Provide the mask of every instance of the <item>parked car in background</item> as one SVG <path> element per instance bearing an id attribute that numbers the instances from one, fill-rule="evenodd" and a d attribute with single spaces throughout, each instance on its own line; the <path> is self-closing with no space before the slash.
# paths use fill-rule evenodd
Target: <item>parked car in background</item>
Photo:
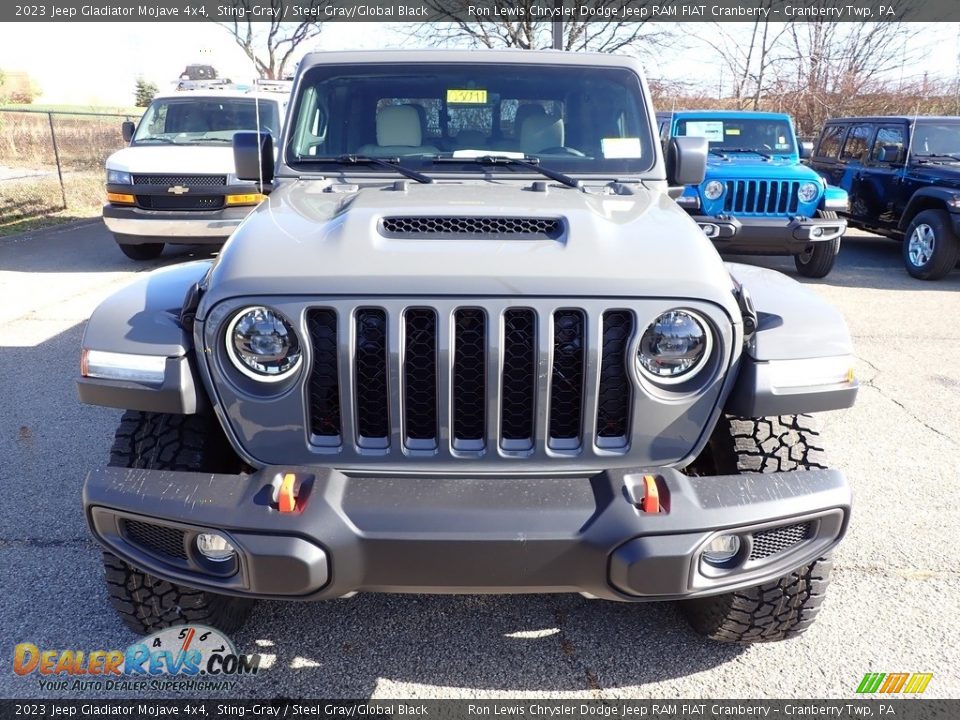
<path id="1" fill-rule="evenodd" d="M 851 197 L 849 211 L 842 213 L 850 225 L 902 241 L 902 255 L 906 269 L 913 277 L 929 280 L 940 279 L 954 268 L 960 258 L 960 117 L 925 117 L 886 116 L 839 118 L 828 121 L 821 132 L 810 164 L 829 182 L 843 187 Z"/>
<path id="2" fill-rule="evenodd" d="M 659 116 L 662 140 L 675 136 L 702 136 L 710 142 L 706 177 L 700 185 L 688 187 L 678 201 L 692 216 L 721 252 L 768 255 L 793 255 L 798 273 L 807 277 L 822 278 L 832 269 L 847 223 L 836 214 L 847 207 L 846 193 L 839 188 L 831 187 L 815 172 L 799 162 L 810 150 L 797 142 L 791 118 L 787 114 L 743 111 L 683 111 Z"/>
<path id="3" fill-rule="evenodd" d="M 138 124 L 124 122 L 123 133 L 130 146 L 111 155 L 106 162 L 107 201 L 103 208 L 103 219 L 123 253 L 133 260 L 148 260 L 161 255 L 165 244 L 222 244 L 262 197 L 256 182 L 240 181 L 234 173 L 232 142 L 234 132 L 259 130 L 278 138 L 290 87 L 246 90 L 224 89 L 217 85 L 203 89 L 183 91 L 155 97 Z"/>

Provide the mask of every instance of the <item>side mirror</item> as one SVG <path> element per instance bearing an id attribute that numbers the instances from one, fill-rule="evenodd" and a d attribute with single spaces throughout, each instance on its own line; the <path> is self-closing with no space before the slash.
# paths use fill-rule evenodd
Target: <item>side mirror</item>
<path id="1" fill-rule="evenodd" d="M 883 145 L 877 158 L 877 162 L 893 164 L 901 162 L 902 147 L 898 145 Z"/>
<path id="2" fill-rule="evenodd" d="M 236 132 L 233 137 L 233 149 L 236 175 L 240 180 L 261 181 L 265 184 L 273 181 L 274 169 L 274 153 L 272 136 L 268 133 L 244 132 Z"/>
<path id="3" fill-rule="evenodd" d="M 125 142 L 129 143 L 132 139 L 135 132 L 136 127 L 133 122 L 128 120 L 122 123 L 122 135 Z"/>
<path id="4" fill-rule="evenodd" d="M 678 136 L 669 139 L 667 150 L 666 164 L 668 185 L 673 186 L 698 185 L 705 179 L 709 143 L 705 137 L 696 137 Z"/>
<path id="5" fill-rule="evenodd" d="M 809 141 L 803 141 L 799 143 L 799 157 L 802 159 L 810 159 L 813 155 L 814 147 L 813 142 Z"/>

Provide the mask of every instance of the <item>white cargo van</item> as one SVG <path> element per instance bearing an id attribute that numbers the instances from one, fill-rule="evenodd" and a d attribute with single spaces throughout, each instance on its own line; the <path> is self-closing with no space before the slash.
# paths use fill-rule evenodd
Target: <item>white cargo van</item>
<path id="1" fill-rule="evenodd" d="M 124 123 L 124 136 L 130 146 L 111 155 L 106 162 L 107 201 L 103 208 L 103 219 L 125 256 L 135 260 L 148 260 L 160 256 L 165 244 L 222 244 L 262 197 L 256 183 L 238 180 L 234 174 L 232 142 L 234 132 L 260 130 L 278 138 L 291 83 L 273 82 L 244 89 L 219 83 L 155 97 L 136 127 L 132 122 Z"/>

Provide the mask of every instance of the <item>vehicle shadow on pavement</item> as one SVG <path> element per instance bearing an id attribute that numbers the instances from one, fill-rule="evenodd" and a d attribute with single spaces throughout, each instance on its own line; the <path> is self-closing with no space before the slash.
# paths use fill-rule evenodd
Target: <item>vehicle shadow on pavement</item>
<path id="1" fill-rule="evenodd" d="M 909 275 L 904 267 L 899 242 L 872 235 L 849 235 L 844 237 L 834 268 L 826 278 L 820 279 L 804 278 L 797 273 L 792 257 L 775 257 L 723 255 L 724 260 L 760 266 L 782 272 L 804 284 L 824 285 L 889 290 L 928 291 L 935 290 L 960 290 L 960 267 L 939 281 L 927 281 L 915 279 Z"/>
<path id="2" fill-rule="evenodd" d="M 26 273 L 142 272 L 185 261 L 208 258 L 218 251 L 218 246 L 202 245 L 178 245 L 165 247 L 162 255 L 158 260 L 140 262 L 131 260 L 123 255 L 101 220 L 86 221 L 50 227 L 7 237 L 0 237 L 0 270 Z"/>
<path id="3" fill-rule="evenodd" d="M 384 682 L 379 694 L 422 695 L 436 692 L 419 686 L 457 688 L 459 696 L 470 690 L 507 692 L 563 692 L 584 695 L 599 689 L 640 686 L 689 675 L 729 662 L 747 649 L 742 646 L 713 643 L 693 634 L 672 603 L 620 603 L 586 599 L 576 595 L 517 595 L 427 596 L 362 594 L 352 598 L 318 603 L 260 603 L 247 627 L 234 638 L 246 652 L 259 652 L 270 659 L 269 673 L 279 687 L 318 697 L 368 697 Z"/>

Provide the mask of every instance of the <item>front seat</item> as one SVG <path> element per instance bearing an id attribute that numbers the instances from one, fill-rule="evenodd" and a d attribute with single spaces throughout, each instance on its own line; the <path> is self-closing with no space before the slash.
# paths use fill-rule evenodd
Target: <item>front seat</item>
<path id="1" fill-rule="evenodd" d="M 416 109 L 410 105 L 386 106 L 379 110 L 376 117 L 376 130 L 377 144 L 362 145 L 357 154 L 379 156 L 396 156 L 440 153 L 436 147 L 422 144 L 422 134 L 420 117 Z"/>
<path id="2" fill-rule="evenodd" d="M 524 119 L 520 129 L 520 147 L 522 152 L 526 154 L 535 154 L 551 148 L 558 148 L 563 146 L 565 137 L 564 123 L 562 118 L 557 118 L 547 115 L 533 115 Z"/>

